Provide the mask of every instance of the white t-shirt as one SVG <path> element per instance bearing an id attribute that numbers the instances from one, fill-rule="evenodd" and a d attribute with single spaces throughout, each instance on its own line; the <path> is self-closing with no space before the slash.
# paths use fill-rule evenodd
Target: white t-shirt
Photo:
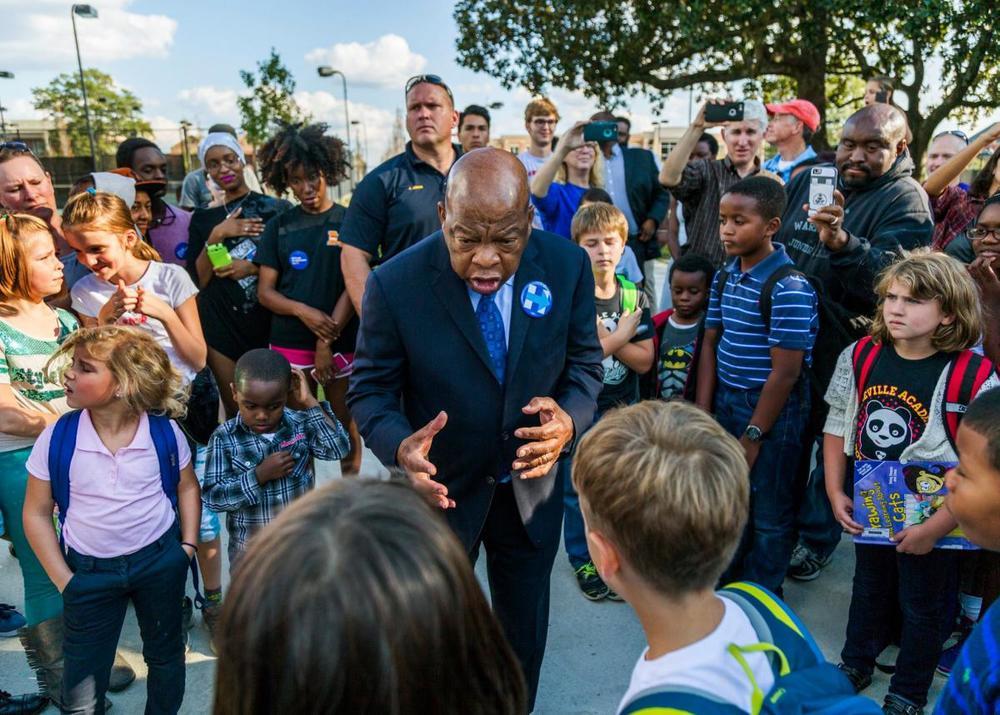
<path id="1" fill-rule="evenodd" d="M 187 272 L 179 265 L 157 262 L 150 262 L 146 271 L 131 287 L 143 287 L 145 291 L 159 298 L 175 309 L 199 292 Z M 72 306 L 80 315 L 96 318 L 100 310 L 115 292 L 117 287 L 91 273 L 78 281 L 71 290 Z M 179 357 L 164 326 L 158 319 L 126 312 L 116 323 L 123 325 L 133 325 L 150 333 L 167 354 L 171 362 L 178 370 L 187 384 L 197 375 L 195 370 Z"/>
<path id="2" fill-rule="evenodd" d="M 528 150 L 517 154 L 517 157 L 527 171 L 529 189 L 532 180 L 534 176 L 544 163 L 547 161 L 547 157 L 538 157 L 532 154 Z M 532 228 L 543 229 L 541 221 L 540 212 L 536 209 Z"/>
<path id="3" fill-rule="evenodd" d="M 747 712 L 751 711 L 752 686 L 736 659 L 725 650 L 730 644 L 749 645 L 760 641 L 747 616 L 737 605 L 723 598 L 725 613 L 718 627 L 704 639 L 676 651 L 671 652 L 653 660 L 646 660 L 648 648 L 643 651 L 633 671 L 629 687 L 618 708 L 619 714 L 641 692 L 654 688 L 691 688 L 707 692 Z M 749 665 L 760 688 L 766 694 L 773 685 L 774 676 L 766 656 L 759 653 L 748 653 L 743 655 Z"/>

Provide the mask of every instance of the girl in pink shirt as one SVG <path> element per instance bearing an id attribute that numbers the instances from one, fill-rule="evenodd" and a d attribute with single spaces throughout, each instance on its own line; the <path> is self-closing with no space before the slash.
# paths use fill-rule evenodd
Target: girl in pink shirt
<path id="1" fill-rule="evenodd" d="M 195 552 L 200 519 L 200 491 L 192 468 L 190 451 L 181 431 L 172 421 L 180 473 L 176 515 L 163 488 L 157 454 L 149 429 L 148 412 L 176 417 L 184 413 L 182 381 L 165 352 L 149 334 L 128 327 L 105 326 L 78 331 L 64 342 L 51 361 L 61 368 L 68 406 L 82 411 L 69 473 L 70 499 L 62 534 L 65 547 L 61 548 L 52 521 L 54 505 L 48 461 L 53 425 L 42 431 L 26 463 L 29 478 L 24 510 L 24 527 L 30 544 L 64 600 L 64 673 L 61 698 L 64 711 L 103 713 L 110 672 L 128 603 L 133 602 L 143 641 L 143 655 L 149 669 L 146 713 L 177 713 L 183 698 L 185 673 L 181 606 L 189 563 Z"/>

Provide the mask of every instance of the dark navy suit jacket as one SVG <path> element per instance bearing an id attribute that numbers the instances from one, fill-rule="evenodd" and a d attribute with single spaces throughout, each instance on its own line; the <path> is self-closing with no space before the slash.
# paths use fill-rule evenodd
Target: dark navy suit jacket
<path id="1" fill-rule="evenodd" d="M 457 507 L 446 511 L 447 518 L 467 548 L 475 544 L 486 518 L 498 480 L 511 470 L 517 448 L 524 442 L 512 436 L 517 427 L 538 425 L 538 415 L 525 415 L 520 411 L 534 396 L 553 397 L 573 420 L 576 438 L 592 423 L 603 376 L 602 351 L 597 336 L 592 269 L 586 252 L 564 238 L 535 229 L 531 235 L 515 276 L 510 323 L 505 386 L 501 386 L 491 370 L 488 353 L 464 281 L 453 271 L 443 233 L 436 232 L 378 268 L 368 277 L 348 403 L 367 445 L 384 465 L 394 466 L 399 443 L 444 410 L 449 415 L 446 427 L 434 438 L 428 459 L 438 468 L 436 480 L 446 485 Z M 555 467 L 543 478 L 524 480 L 513 477 L 513 489 L 521 518 L 532 541 L 540 545 L 543 533 L 552 533 L 552 521 L 562 518 L 562 495 Z M 523 287 L 533 280 L 548 285 L 554 301 L 545 317 L 531 318 L 519 304 Z"/>

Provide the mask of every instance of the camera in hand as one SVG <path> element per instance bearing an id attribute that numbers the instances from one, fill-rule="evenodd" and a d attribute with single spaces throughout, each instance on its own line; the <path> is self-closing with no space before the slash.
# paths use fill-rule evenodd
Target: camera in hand
<path id="1" fill-rule="evenodd" d="M 717 122 L 742 121 L 744 117 L 744 102 L 730 102 L 718 104 L 706 104 L 704 117 L 707 122 Z"/>
<path id="2" fill-rule="evenodd" d="M 601 143 L 612 141 L 616 142 L 618 138 L 617 134 L 618 130 L 616 121 L 595 121 L 589 123 L 584 126 L 583 135 L 584 141 L 592 141 Z"/>

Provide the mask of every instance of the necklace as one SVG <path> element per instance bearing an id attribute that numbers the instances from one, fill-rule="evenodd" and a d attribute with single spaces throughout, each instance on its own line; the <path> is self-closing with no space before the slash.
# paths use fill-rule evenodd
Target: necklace
<path id="1" fill-rule="evenodd" d="M 223 200 L 223 207 L 226 214 L 226 219 L 230 218 L 235 211 L 240 208 L 250 195 L 250 191 L 241 198 L 236 206 L 230 212 L 228 205 L 225 200 L 225 197 Z"/>

